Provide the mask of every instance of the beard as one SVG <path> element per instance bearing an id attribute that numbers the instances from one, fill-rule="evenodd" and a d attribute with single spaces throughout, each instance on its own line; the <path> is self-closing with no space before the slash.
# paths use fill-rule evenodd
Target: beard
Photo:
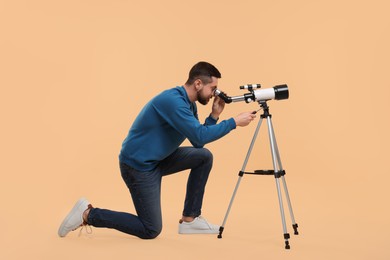
<path id="1" fill-rule="evenodd" d="M 206 98 L 202 96 L 198 91 L 197 93 L 197 100 L 200 104 L 205 105 L 207 105 L 209 101 L 209 98 Z"/>

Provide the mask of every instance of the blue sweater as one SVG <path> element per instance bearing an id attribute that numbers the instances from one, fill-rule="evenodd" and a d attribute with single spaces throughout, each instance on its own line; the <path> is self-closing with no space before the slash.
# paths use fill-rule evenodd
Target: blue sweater
<path id="1" fill-rule="evenodd" d="M 196 103 L 190 101 L 183 86 L 163 91 L 149 102 L 145 106 L 135 120 L 126 138 L 123 143 L 119 158 L 120 161 L 140 171 L 149 171 L 155 169 L 161 161 L 175 151 L 187 137 L 193 146 L 199 148 L 224 136 L 236 127 L 234 119 L 224 120 L 219 123 L 210 116 L 206 120 L 204 125 L 200 124 L 198 119 Z"/>

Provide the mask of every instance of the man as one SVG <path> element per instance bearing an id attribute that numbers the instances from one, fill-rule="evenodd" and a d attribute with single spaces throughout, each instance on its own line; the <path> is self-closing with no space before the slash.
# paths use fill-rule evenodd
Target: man
<path id="1" fill-rule="evenodd" d="M 251 112 L 244 112 L 233 118 L 216 123 L 225 106 L 224 101 L 216 96 L 213 101 L 211 113 L 202 126 L 198 119 L 196 100 L 203 105 L 207 104 L 214 95 L 221 74 L 212 64 L 205 62 L 199 62 L 191 68 L 187 82 L 182 86 L 164 91 L 147 103 L 134 122 L 124 142 L 119 156 L 121 175 L 131 194 L 137 215 L 92 207 L 86 199 L 80 199 L 63 221 L 58 231 L 59 237 L 64 237 L 71 231 L 81 226 L 88 225 L 115 229 L 145 239 L 151 239 L 157 237 L 162 229 L 162 219 L 160 197 L 162 177 L 174 173 L 188 169 L 191 170 L 188 179 L 184 208 L 179 225 L 179 234 L 212 233 L 218 233 L 219 226 L 208 223 L 201 215 L 202 202 L 208 177 L 212 167 L 213 159 L 211 152 L 202 146 L 224 136 L 238 126 L 247 126 L 256 116 Z M 179 147 L 186 138 L 190 141 L 193 147 Z"/>

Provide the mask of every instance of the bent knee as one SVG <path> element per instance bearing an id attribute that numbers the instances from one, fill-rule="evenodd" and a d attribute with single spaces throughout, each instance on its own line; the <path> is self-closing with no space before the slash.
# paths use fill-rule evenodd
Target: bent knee
<path id="1" fill-rule="evenodd" d="M 153 239 L 155 238 L 161 233 L 162 229 L 163 228 L 158 228 L 160 229 L 150 229 L 146 230 L 145 234 L 140 238 L 144 239 Z"/>
<path id="2" fill-rule="evenodd" d="M 212 163 L 213 159 L 213 154 L 206 148 L 201 148 L 202 150 L 202 156 L 205 161 L 211 161 Z"/>

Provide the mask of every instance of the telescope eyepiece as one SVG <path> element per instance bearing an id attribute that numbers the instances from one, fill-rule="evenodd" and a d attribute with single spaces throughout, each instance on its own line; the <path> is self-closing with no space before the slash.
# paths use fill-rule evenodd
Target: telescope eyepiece
<path id="1" fill-rule="evenodd" d="M 217 96 L 224 100 L 225 103 L 231 103 L 232 101 L 231 97 L 229 97 L 223 92 L 218 89 L 215 89 L 214 94 L 214 96 Z"/>

